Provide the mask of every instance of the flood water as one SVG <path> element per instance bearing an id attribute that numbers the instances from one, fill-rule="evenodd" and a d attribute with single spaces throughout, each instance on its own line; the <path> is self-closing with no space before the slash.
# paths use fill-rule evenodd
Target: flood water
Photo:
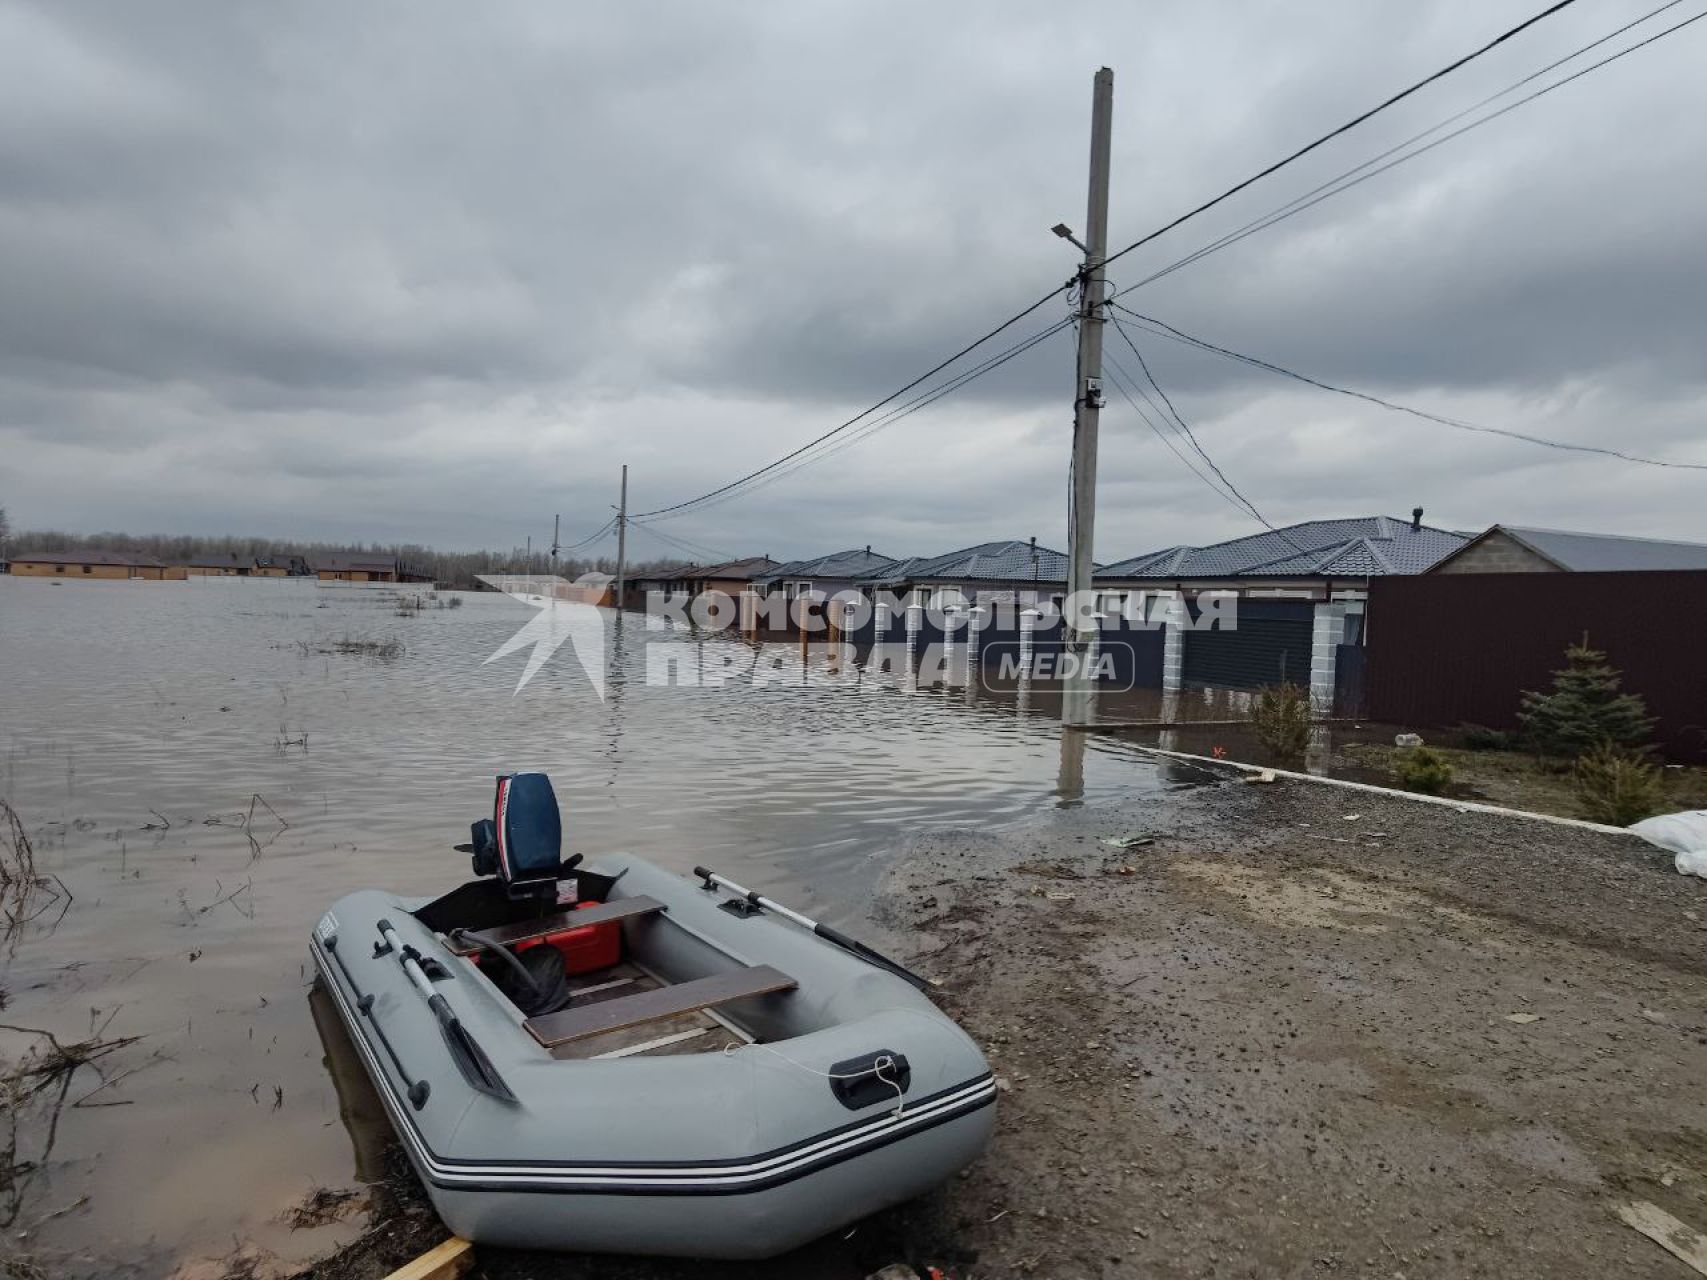
<path id="1" fill-rule="evenodd" d="M 1189 780 L 1113 737 L 1061 732 L 1047 704 L 1000 694 L 910 690 L 902 678 L 829 671 L 783 644 L 744 660 L 764 678 L 716 687 L 658 687 L 645 681 L 647 647 L 668 644 L 721 654 L 737 641 L 647 632 L 636 617 L 607 623 L 613 669 L 602 701 L 566 646 L 518 693 L 525 652 L 485 662 L 534 612 L 503 595 L 441 595 L 400 617 L 398 592 L 287 581 L 65 582 L 0 577 L 0 788 L 33 838 L 39 871 L 60 877 L 70 894 L 22 932 L 1 978 L 7 1023 L 50 1030 L 67 1043 L 90 1035 L 142 1037 L 104 1062 L 109 1087 L 86 1068 L 74 1078 L 50 1161 L 30 1180 L 12 1234 L 28 1228 L 27 1247 L 73 1256 L 63 1268 L 164 1276 L 185 1258 L 227 1254 L 236 1238 L 300 1260 L 352 1233 L 351 1226 L 292 1231 L 280 1217 L 316 1186 L 349 1187 L 358 1174 L 308 1002 L 307 931 L 328 901 L 362 885 L 430 895 L 465 879 L 466 859 L 450 849 L 490 807 L 493 774 L 524 767 L 550 771 L 566 816 L 566 851 L 632 850 L 680 871 L 702 862 L 844 926 L 867 928 L 872 886 L 910 833 L 928 825 L 986 825 Z M 30 1159 L 42 1135 L 23 1127 L 18 1159 Z M 0 1047 L 12 1058 L 30 1041 L 0 1032 Z M 389 657 L 359 650 L 399 643 Z"/>

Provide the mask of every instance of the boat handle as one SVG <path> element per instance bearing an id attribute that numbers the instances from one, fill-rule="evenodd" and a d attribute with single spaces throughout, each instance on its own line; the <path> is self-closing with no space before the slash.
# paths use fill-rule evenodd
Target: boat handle
<path id="1" fill-rule="evenodd" d="M 337 937 L 325 941 L 324 947 L 332 956 L 346 984 L 356 997 L 355 1006 L 359 1013 L 368 1020 L 377 1038 L 391 1060 L 396 1071 L 405 1084 L 407 1097 L 416 1111 L 424 1108 L 430 1094 L 430 1085 L 425 1079 L 413 1080 L 380 1024 L 374 1012 L 375 996 L 371 993 L 363 993 L 337 951 Z"/>

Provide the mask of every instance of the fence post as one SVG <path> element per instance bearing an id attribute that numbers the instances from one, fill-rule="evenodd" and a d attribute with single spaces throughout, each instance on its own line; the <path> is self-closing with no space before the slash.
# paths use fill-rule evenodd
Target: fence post
<path id="1" fill-rule="evenodd" d="M 1084 659 L 1087 665 L 1086 676 L 1094 688 L 1097 670 L 1100 659 L 1100 649 L 1102 641 L 1102 627 L 1108 615 L 1098 612 L 1089 616 L 1092 624 L 1087 646 L 1084 652 Z"/>
<path id="2" fill-rule="evenodd" d="M 1337 647 L 1345 637 L 1345 604 L 1333 602 L 1321 602 L 1314 606 L 1312 622 L 1312 641 L 1309 686 L 1309 695 L 1314 714 L 1327 717 L 1333 713 L 1336 681 Z"/>
<path id="3" fill-rule="evenodd" d="M 1183 594 L 1175 592 L 1168 599 L 1164 614 L 1163 632 L 1162 687 L 1163 694 L 1178 694 L 1183 687 L 1183 674 L 1185 634 L 1182 624 L 1182 613 L 1188 617 Z"/>

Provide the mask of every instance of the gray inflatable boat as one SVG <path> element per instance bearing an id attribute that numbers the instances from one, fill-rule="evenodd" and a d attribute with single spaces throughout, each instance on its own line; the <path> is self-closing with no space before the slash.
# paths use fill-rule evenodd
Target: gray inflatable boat
<path id="1" fill-rule="evenodd" d="M 980 1049 L 921 993 L 916 976 L 862 945 L 700 868 L 690 880 L 627 854 L 560 863 L 560 820 L 544 774 L 500 777 L 493 821 L 474 824 L 475 880 L 431 902 L 365 889 L 337 901 L 315 927 L 310 948 L 324 983 L 438 1212 L 453 1232 L 478 1242 L 515 1247 L 732 1258 L 770 1257 L 937 1185 L 978 1156 L 994 1128 L 996 1087 Z"/>

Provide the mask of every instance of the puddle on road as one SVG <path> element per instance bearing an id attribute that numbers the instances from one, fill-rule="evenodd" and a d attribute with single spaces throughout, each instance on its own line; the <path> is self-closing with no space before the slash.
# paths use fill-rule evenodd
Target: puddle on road
<path id="1" fill-rule="evenodd" d="M 10 995 L 3 1020 L 76 1040 L 92 1034 L 142 1037 L 102 1066 L 124 1076 L 84 1106 L 63 1110 L 51 1159 L 30 1184 L 13 1232 L 29 1227 L 31 1248 L 130 1261 L 136 1275 L 165 1275 L 180 1258 L 228 1254 L 235 1236 L 294 1260 L 314 1255 L 354 1229 L 350 1223 L 293 1231 L 287 1215 L 318 1187 L 349 1187 L 358 1177 L 342 1115 L 359 1109 L 328 1071 L 308 1000 L 307 930 L 329 900 L 364 884 L 429 895 L 465 877 L 467 861 L 450 848 L 489 807 L 494 773 L 544 767 L 556 780 L 570 851 L 632 850 L 682 872 L 704 862 L 844 926 L 860 925 L 887 858 L 921 826 L 984 826 L 1187 781 L 1114 736 L 1059 731 L 1045 699 L 910 688 L 899 677 L 828 674 L 787 644 L 765 649 L 766 680 L 754 688 L 662 688 L 647 684 L 643 641 L 712 653 L 733 641 L 648 632 L 628 618 L 608 695 L 601 703 L 566 648 L 517 694 L 524 653 L 482 664 L 533 615 L 524 605 L 489 594 L 399 617 L 396 593 L 293 582 L 206 579 L 185 583 L 55 583 L 0 577 L 0 791 L 24 817 L 42 870 L 61 877 L 74 898 L 55 928 L 44 919 L 22 937 L 0 983 Z M 70 1099 L 102 1083 L 84 1067 Z"/>

